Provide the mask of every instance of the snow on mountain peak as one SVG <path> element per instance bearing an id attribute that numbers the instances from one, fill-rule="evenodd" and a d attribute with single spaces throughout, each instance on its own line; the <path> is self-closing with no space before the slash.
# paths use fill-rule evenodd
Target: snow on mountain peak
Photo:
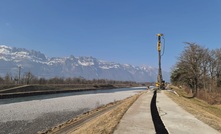
<path id="1" fill-rule="evenodd" d="M 155 70 L 158 69 L 150 66 L 142 65 L 140 68 L 143 70 L 148 71 Z"/>
<path id="2" fill-rule="evenodd" d="M 17 61 L 17 62 L 25 59 L 34 61 L 39 62 L 43 62 L 47 61 L 47 59 L 43 53 L 32 50 L 30 51 L 28 50 L 23 48 L 19 48 L 11 47 L 3 45 L 0 45 L 0 55 L 2 60 L 3 58 L 1 57 L 4 57 L 5 60 L 10 61 Z"/>
<path id="3" fill-rule="evenodd" d="M 3 54 L 9 54 L 12 48 L 4 45 L 0 45 L 0 53 Z"/>
<path id="4" fill-rule="evenodd" d="M 11 49 L 13 48 L 5 45 L 0 45 L 0 49 L 3 48 L 7 49 Z"/>
<path id="5" fill-rule="evenodd" d="M 46 58 L 44 54 L 40 52 L 32 50 L 29 50 L 21 48 L 9 47 L 4 45 L 0 45 L 0 63 L 8 66 L 10 73 L 16 75 L 17 73 L 17 67 L 20 63 L 23 67 L 22 70 L 23 72 L 27 71 L 31 71 L 35 75 L 39 77 L 42 76 L 53 77 L 57 76 L 66 77 L 83 77 L 87 79 L 103 79 L 122 80 L 137 81 L 141 82 L 148 81 L 155 81 L 157 75 L 157 69 L 149 66 L 143 66 L 139 67 L 128 64 L 123 64 L 112 62 L 103 61 L 92 57 L 76 57 L 72 56 L 66 57 L 58 57 Z M 0 75 L 5 75 L 6 71 L 0 73 Z"/>
<path id="6" fill-rule="evenodd" d="M 96 63 L 94 63 L 94 58 L 92 57 L 78 57 L 78 63 L 83 66 L 92 66 Z"/>

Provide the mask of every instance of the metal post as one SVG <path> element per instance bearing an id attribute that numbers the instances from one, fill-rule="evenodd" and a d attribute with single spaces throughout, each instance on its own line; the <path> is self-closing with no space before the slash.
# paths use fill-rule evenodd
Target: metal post
<path id="1" fill-rule="evenodd" d="M 158 63 L 159 61 L 158 65 L 159 63 L 158 73 L 157 82 L 158 80 L 159 89 L 164 89 L 164 85 L 162 76 L 161 63 L 161 36 L 163 36 L 163 34 L 157 34 L 158 38 L 157 51 L 158 49 Z"/>
<path id="2" fill-rule="evenodd" d="M 20 84 L 20 76 L 21 70 L 21 66 L 19 66 L 19 73 L 18 84 Z"/>

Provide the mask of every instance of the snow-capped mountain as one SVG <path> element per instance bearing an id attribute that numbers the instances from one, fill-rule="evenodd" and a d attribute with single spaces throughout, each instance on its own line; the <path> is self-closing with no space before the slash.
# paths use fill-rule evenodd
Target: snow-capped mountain
<path id="1" fill-rule="evenodd" d="M 147 66 L 143 66 L 139 67 L 126 64 L 122 64 L 111 62 L 104 61 L 91 57 L 76 57 L 72 56 L 66 57 L 54 57 L 50 58 L 46 57 L 43 53 L 37 51 L 20 48 L 10 47 L 4 45 L 0 45 L 0 76 L 5 76 L 6 73 L 9 73 L 14 76 L 18 76 L 18 67 L 21 66 L 21 73 L 30 72 L 36 76 L 39 77 L 49 78 L 54 77 L 83 77 L 87 79 L 107 79 L 128 81 L 147 82 L 147 81 L 151 82 L 156 81 L 158 70 L 155 68 Z M 163 72 L 163 76 L 166 81 L 169 81 L 169 72 Z"/>

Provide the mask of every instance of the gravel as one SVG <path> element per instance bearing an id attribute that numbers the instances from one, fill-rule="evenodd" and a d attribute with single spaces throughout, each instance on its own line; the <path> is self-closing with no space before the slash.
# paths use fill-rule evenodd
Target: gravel
<path id="1" fill-rule="evenodd" d="M 39 131 L 47 129 L 66 121 L 77 116 L 78 115 L 95 108 L 102 105 L 119 100 L 121 100 L 133 95 L 144 89 L 138 89 L 134 88 L 132 89 L 128 89 L 117 91 L 119 90 L 106 91 L 104 92 L 91 94 L 73 95 L 62 96 L 45 99 L 47 96 L 42 99 L 35 99 L 33 100 L 10 103 L 0 104 L 0 134 L 33 134 Z"/>

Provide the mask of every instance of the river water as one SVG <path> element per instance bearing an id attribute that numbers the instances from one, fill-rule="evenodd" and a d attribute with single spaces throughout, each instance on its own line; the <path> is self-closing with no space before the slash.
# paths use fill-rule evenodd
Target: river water
<path id="1" fill-rule="evenodd" d="M 87 91 L 81 92 L 65 93 L 46 95 L 34 96 L 17 98 L 7 99 L 0 99 L 0 134 L 34 134 L 41 130 L 45 130 L 75 117 L 78 115 L 95 108 L 99 106 L 107 104 L 114 101 L 121 100 L 138 93 L 141 91 L 145 90 L 145 88 L 123 88 L 119 89 L 103 90 Z"/>

